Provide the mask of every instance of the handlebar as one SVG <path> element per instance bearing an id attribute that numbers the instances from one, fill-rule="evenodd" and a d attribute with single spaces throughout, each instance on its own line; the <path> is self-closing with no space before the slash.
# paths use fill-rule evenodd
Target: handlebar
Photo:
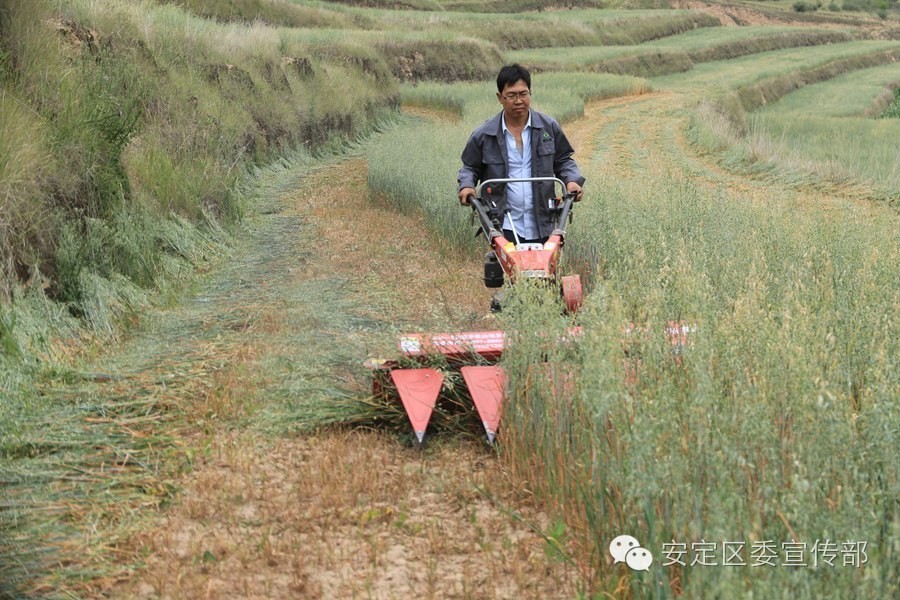
<path id="1" fill-rule="evenodd" d="M 531 178 L 502 178 L 485 180 L 477 185 L 475 194 L 469 194 L 466 199 L 477 215 L 481 225 L 480 233 L 484 233 L 489 240 L 501 235 L 499 222 L 493 220 L 485 201 L 482 197 L 482 189 L 490 184 L 503 183 L 532 182 L 552 182 L 559 185 L 562 193 L 557 198 L 562 200 L 561 204 L 554 204 L 554 199 L 550 197 L 551 211 L 556 212 L 557 216 L 554 232 L 565 236 L 565 227 L 570 217 L 572 206 L 578 196 L 578 192 L 566 192 L 566 187 L 563 181 L 555 177 L 533 177 Z"/>
<path id="2" fill-rule="evenodd" d="M 566 185 L 562 180 L 556 177 L 531 177 L 527 178 L 503 178 L 491 179 L 480 182 L 476 187 L 476 197 L 481 198 L 482 196 L 481 189 L 489 184 L 504 183 L 545 182 L 553 182 L 559 185 L 562 192 L 564 194 L 566 190 Z"/>

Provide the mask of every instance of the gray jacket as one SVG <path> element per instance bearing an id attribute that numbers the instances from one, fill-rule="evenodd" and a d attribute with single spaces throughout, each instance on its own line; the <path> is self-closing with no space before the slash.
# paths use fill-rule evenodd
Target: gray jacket
<path id="1" fill-rule="evenodd" d="M 466 187 L 475 188 L 478 182 L 498 178 L 507 178 L 509 169 L 506 143 L 502 129 L 501 112 L 478 127 L 471 135 L 461 155 L 463 165 L 458 174 L 458 191 Z M 531 109 L 532 177 L 557 177 L 565 183 L 575 182 L 583 186 L 584 180 L 572 156 L 574 150 L 565 136 L 559 124 L 553 118 Z M 547 199 L 556 195 L 551 182 L 532 183 L 535 215 L 540 237 L 549 236 L 553 230 Z M 498 216 L 506 212 L 506 184 L 491 185 L 489 194 L 485 189 L 483 195 L 496 203 Z"/>

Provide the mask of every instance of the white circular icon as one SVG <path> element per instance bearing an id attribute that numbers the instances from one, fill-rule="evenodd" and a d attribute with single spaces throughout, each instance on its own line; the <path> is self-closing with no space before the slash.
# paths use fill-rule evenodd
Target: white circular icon
<path id="1" fill-rule="evenodd" d="M 633 570 L 648 571 L 653 561 L 653 557 L 648 549 L 641 547 L 640 543 L 635 537 L 627 535 L 619 535 L 613 539 L 609 546 L 609 551 L 614 559 L 614 564 L 624 562 Z"/>
<path id="2" fill-rule="evenodd" d="M 626 563 L 631 569 L 636 570 L 649 571 L 649 566 L 652 564 L 653 560 L 652 554 L 644 548 L 640 547 L 636 547 L 631 549 L 626 553 L 625 560 Z"/>
<path id="3" fill-rule="evenodd" d="M 640 544 L 636 538 L 628 535 L 620 535 L 613 539 L 609 547 L 609 551 L 614 559 L 614 564 L 625 561 L 627 552 L 633 548 L 640 547 Z"/>

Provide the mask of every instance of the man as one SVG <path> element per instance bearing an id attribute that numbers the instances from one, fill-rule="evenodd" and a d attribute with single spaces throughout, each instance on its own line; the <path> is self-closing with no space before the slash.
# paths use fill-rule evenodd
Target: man
<path id="1" fill-rule="evenodd" d="M 504 110 L 477 128 L 470 137 L 461 156 L 463 165 L 458 174 L 458 196 L 461 204 L 468 206 L 478 181 L 501 178 L 538 177 L 557 177 L 565 183 L 567 192 L 577 194 L 576 201 L 581 201 L 583 179 L 572 156 L 574 151 L 557 122 L 549 116 L 530 109 L 531 95 L 531 76 L 527 69 L 517 64 L 503 66 L 497 77 L 497 98 Z M 513 224 L 520 242 L 545 242 L 553 230 L 547 199 L 556 196 L 552 182 L 534 183 L 513 183 L 492 185 L 485 189 L 485 196 L 494 202 L 504 219 L 502 227 L 505 238 L 514 241 Z"/>

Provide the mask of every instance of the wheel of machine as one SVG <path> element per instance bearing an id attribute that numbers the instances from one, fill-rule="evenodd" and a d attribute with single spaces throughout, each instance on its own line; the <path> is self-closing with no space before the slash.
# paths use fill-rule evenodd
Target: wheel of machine
<path id="1" fill-rule="evenodd" d="M 573 314 L 577 312 L 582 305 L 583 301 L 583 293 L 579 275 L 563 276 L 561 280 L 562 288 L 562 293 L 568 314 Z"/>

